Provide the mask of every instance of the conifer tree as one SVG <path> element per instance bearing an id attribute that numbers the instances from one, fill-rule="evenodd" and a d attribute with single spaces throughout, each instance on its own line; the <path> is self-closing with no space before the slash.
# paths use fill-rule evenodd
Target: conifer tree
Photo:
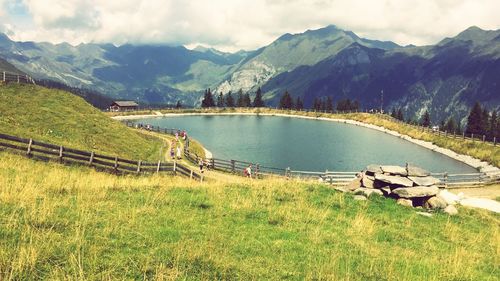
<path id="1" fill-rule="evenodd" d="M 494 109 L 491 114 L 489 125 L 488 135 L 492 138 L 495 137 L 499 138 L 498 133 L 499 133 L 498 130 L 499 127 L 497 113 Z"/>
<path id="2" fill-rule="evenodd" d="M 320 99 L 316 97 L 313 102 L 313 109 L 317 111 L 320 111 L 321 109 L 321 101 Z"/>
<path id="3" fill-rule="evenodd" d="M 260 86 L 256 92 L 256 94 L 253 103 L 253 107 L 265 107 L 265 105 L 262 99 L 262 94 Z"/>
<path id="4" fill-rule="evenodd" d="M 178 100 L 176 104 L 176 109 L 178 109 L 182 108 L 182 105 L 180 100 Z"/>
<path id="5" fill-rule="evenodd" d="M 397 112 L 395 108 L 393 108 L 390 115 L 392 115 L 390 116 L 396 119 L 397 119 Z"/>
<path id="6" fill-rule="evenodd" d="M 207 108 L 207 107 L 211 107 L 215 106 L 215 102 L 214 102 L 212 94 L 210 88 L 207 90 L 205 90 L 204 99 L 203 97 L 202 103 L 202 107 Z"/>
<path id="7" fill-rule="evenodd" d="M 235 105 L 234 99 L 230 90 L 227 95 L 226 93 L 226 100 L 225 102 L 227 107 L 234 107 Z"/>
<path id="8" fill-rule="evenodd" d="M 467 119 L 467 124 L 466 133 L 469 134 L 475 134 L 477 135 L 482 133 L 482 129 L 483 124 L 482 119 L 483 115 L 483 111 L 479 102 L 476 102 L 472 108 Z"/>
<path id="9" fill-rule="evenodd" d="M 298 110 L 302 110 L 304 106 L 302 100 L 301 101 L 300 96 L 298 96 L 295 103 L 295 109 Z"/>
<path id="10" fill-rule="evenodd" d="M 223 92 L 220 92 L 218 97 L 217 100 L 217 107 L 221 108 L 224 107 L 224 97 L 222 93 Z"/>
<path id="11" fill-rule="evenodd" d="M 401 108 L 399 108 L 396 115 L 398 115 L 395 117 L 399 120 L 404 121 L 404 116 Z"/>
<path id="12" fill-rule="evenodd" d="M 457 124 L 452 116 L 446 121 L 444 128 L 443 129 L 448 132 L 451 133 L 457 133 Z"/>
<path id="13" fill-rule="evenodd" d="M 294 107 L 292 98 L 288 92 L 289 91 L 285 91 L 285 92 L 281 98 L 280 100 L 279 107 L 282 109 L 293 109 Z"/>
<path id="14" fill-rule="evenodd" d="M 424 127 L 428 127 L 432 124 L 431 123 L 430 115 L 427 109 L 424 113 L 424 114 L 421 121 L 421 125 Z"/>
<path id="15" fill-rule="evenodd" d="M 243 95 L 243 107 L 251 107 L 252 105 L 252 103 L 250 97 L 248 93 L 247 93 Z"/>
<path id="16" fill-rule="evenodd" d="M 244 101 L 243 92 L 241 88 L 238 92 L 237 100 L 236 105 L 238 107 L 244 107 Z"/>
<path id="17" fill-rule="evenodd" d="M 331 96 L 328 96 L 325 103 L 325 107 L 324 109 L 328 112 L 333 112 L 333 100 Z"/>

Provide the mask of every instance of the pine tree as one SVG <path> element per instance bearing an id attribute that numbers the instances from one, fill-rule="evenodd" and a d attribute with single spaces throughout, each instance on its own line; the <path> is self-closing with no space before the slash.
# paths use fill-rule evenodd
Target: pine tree
<path id="1" fill-rule="evenodd" d="M 182 105 L 180 100 L 178 100 L 176 104 L 176 109 L 178 109 L 182 108 Z"/>
<path id="2" fill-rule="evenodd" d="M 302 110 L 304 106 L 302 100 L 301 101 L 300 96 L 298 96 L 295 103 L 295 109 L 298 110 Z"/>
<path id="3" fill-rule="evenodd" d="M 457 125 L 453 117 L 450 117 L 446 122 L 444 127 L 443 129 L 448 132 L 451 133 L 457 133 Z"/>
<path id="4" fill-rule="evenodd" d="M 243 95 L 243 107 L 251 107 L 252 105 L 251 99 L 250 98 L 249 93 L 247 93 Z"/>
<path id="5" fill-rule="evenodd" d="M 207 90 L 205 90 L 204 99 L 203 97 L 202 103 L 202 107 L 207 108 L 207 107 L 211 107 L 215 106 L 215 102 L 214 102 L 212 94 L 210 88 Z"/>
<path id="6" fill-rule="evenodd" d="M 351 111 L 352 109 L 352 111 L 356 111 L 356 112 L 360 110 L 360 105 L 358 101 L 356 100 L 355 99 L 352 103 Z"/>
<path id="7" fill-rule="evenodd" d="M 236 105 L 238 107 L 244 107 L 244 102 L 243 97 L 244 99 L 242 90 L 241 88 L 238 92 L 237 100 Z"/>
<path id="8" fill-rule="evenodd" d="M 316 97 L 313 102 L 313 109 L 316 111 L 320 111 L 321 109 L 321 101 L 320 99 Z"/>
<path id="9" fill-rule="evenodd" d="M 285 92 L 281 98 L 280 100 L 279 107 L 282 109 L 293 109 L 294 107 L 292 98 L 288 92 L 289 91 L 285 91 Z"/>
<path id="10" fill-rule="evenodd" d="M 331 96 L 328 96 L 325 103 L 325 110 L 328 112 L 333 112 L 333 100 Z"/>
<path id="11" fill-rule="evenodd" d="M 421 125 L 424 127 L 428 127 L 432 124 L 431 123 L 430 115 L 427 109 L 424 113 L 424 114 L 421 121 Z"/>
<path id="12" fill-rule="evenodd" d="M 256 94 L 253 103 L 253 107 L 265 107 L 265 104 L 262 99 L 262 94 L 260 86 L 256 92 Z"/>
<path id="13" fill-rule="evenodd" d="M 480 134 L 482 135 L 486 135 L 488 132 L 490 125 L 490 115 L 487 109 L 485 107 L 482 112 L 481 121 L 481 130 Z"/>
<path id="14" fill-rule="evenodd" d="M 482 125 L 483 123 L 481 119 L 482 119 L 483 111 L 480 104 L 477 101 L 472 108 L 467 119 L 467 125 L 466 134 L 477 134 L 475 135 L 481 134 L 482 130 Z"/>
<path id="15" fill-rule="evenodd" d="M 235 105 L 234 99 L 230 90 L 227 95 L 226 93 L 226 106 L 229 107 L 234 107 Z"/>
<path id="16" fill-rule="evenodd" d="M 223 92 L 220 92 L 218 97 L 217 100 L 217 107 L 221 108 L 224 107 L 224 97 L 222 93 Z"/>
<path id="17" fill-rule="evenodd" d="M 401 108 L 399 108 L 396 115 L 398 115 L 395 117 L 399 120 L 404 121 L 404 116 Z"/>

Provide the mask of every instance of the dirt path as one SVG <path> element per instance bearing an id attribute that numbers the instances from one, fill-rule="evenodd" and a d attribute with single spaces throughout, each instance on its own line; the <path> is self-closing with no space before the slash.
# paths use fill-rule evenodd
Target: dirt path
<path id="1" fill-rule="evenodd" d="M 457 194 L 462 193 L 467 197 L 483 198 L 494 199 L 500 198 L 500 184 L 495 184 L 497 185 L 492 185 L 488 186 L 473 188 L 459 188 L 449 189 L 450 192 Z"/>

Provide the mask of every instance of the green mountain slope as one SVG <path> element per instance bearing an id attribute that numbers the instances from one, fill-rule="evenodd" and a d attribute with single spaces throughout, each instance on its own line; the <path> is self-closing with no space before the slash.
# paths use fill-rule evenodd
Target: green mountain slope
<path id="1" fill-rule="evenodd" d="M 69 147 L 108 154 L 130 159 L 159 160 L 162 142 L 157 139 L 143 135 L 106 116 L 98 110 L 90 105 L 81 98 L 64 91 L 52 89 L 31 85 L 24 85 L 11 84 L 4 86 L 0 86 L 0 132 L 21 137 L 31 138 Z"/>
<path id="2" fill-rule="evenodd" d="M 0 59 L 0 75 L 2 71 L 3 72 L 15 74 L 24 74 L 23 72 L 19 70 L 14 66 L 5 60 L 1 58 Z M 0 79 L 2 79 L 1 76 Z"/>

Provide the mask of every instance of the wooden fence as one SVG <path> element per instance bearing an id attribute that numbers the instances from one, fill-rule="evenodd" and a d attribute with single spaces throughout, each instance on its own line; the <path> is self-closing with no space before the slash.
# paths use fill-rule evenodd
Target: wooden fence
<path id="1" fill-rule="evenodd" d="M 0 73 L 0 78 L 3 83 L 13 82 L 16 83 L 35 84 L 36 84 L 35 80 L 30 76 L 10 73 L 4 71 Z"/>
<path id="2" fill-rule="evenodd" d="M 209 159 L 202 159 L 206 163 L 208 168 L 220 171 L 228 172 L 239 175 L 244 176 L 243 170 L 250 165 L 252 165 L 252 171 L 255 177 L 261 178 L 267 176 L 279 176 L 291 178 L 291 177 L 305 179 L 316 180 L 337 185 L 346 185 L 356 178 L 356 175 L 360 172 L 346 172 L 324 171 L 326 172 L 292 170 L 289 168 L 279 168 L 263 166 L 258 163 L 236 160 L 227 160 L 215 158 Z M 484 173 L 478 173 L 454 174 L 443 172 L 445 173 L 434 173 L 431 175 L 440 180 L 440 186 L 448 188 L 459 186 L 469 186 L 482 185 L 498 181 L 500 174 L 493 178 L 489 177 Z M 145 128 L 152 131 L 173 135 L 183 131 L 180 129 L 169 129 L 127 121 L 123 121 L 128 127 Z M 188 146 L 185 146 L 184 153 L 186 159 L 195 164 L 199 163 L 200 156 L 190 151 Z"/>
<path id="3" fill-rule="evenodd" d="M 176 162 L 150 162 L 138 160 L 130 160 L 117 157 L 100 154 L 93 152 L 79 150 L 42 142 L 36 140 L 17 137 L 4 134 L 0 134 L 0 148 L 4 148 L 11 149 L 23 152 L 29 157 L 47 161 L 54 160 L 64 163 L 71 164 L 77 164 L 91 166 L 97 169 L 119 174 L 130 173 L 140 174 L 141 173 L 169 173 L 173 175 L 179 174 L 196 180 L 203 181 L 203 176 L 196 172 L 191 168 Z"/>

